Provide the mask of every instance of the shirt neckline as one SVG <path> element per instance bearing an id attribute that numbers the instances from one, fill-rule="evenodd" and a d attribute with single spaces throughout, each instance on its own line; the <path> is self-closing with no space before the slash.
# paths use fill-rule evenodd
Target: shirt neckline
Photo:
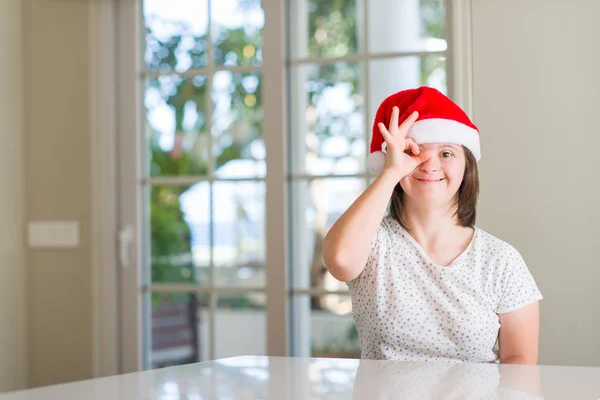
<path id="1" fill-rule="evenodd" d="M 446 269 L 450 269 L 454 267 L 470 250 L 473 245 L 478 234 L 479 229 L 475 226 L 473 227 L 474 231 L 471 239 L 468 245 L 463 252 L 458 255 L 449 265 L 445 266 L 435 263 L 427 253 L 421 246 L 409 233 L 400 223 L 393 218 L 391 218 L 412 244 L 421 254 L 425 259 L 428 263 L 438 268 Z"/>

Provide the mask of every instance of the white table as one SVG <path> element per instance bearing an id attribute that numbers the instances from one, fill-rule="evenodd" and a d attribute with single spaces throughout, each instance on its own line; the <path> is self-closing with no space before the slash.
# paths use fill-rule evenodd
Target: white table
<path id="1" fill-rule="evenodd" d="M 17 392 L 0 395 L 0 400 L 101 399 L 237 399 L 381 399 L 495 399 L 600 399 L 600 367 L 522 366 L 487 364 L 444 364 L 429 362 L 407 362 L 333 359 L 264 357 L 246 356 L 85 381 Z"/>

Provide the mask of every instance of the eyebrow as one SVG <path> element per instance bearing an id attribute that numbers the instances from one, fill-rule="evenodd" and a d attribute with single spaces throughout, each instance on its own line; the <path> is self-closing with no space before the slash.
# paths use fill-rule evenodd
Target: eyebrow
<path id="1" fill-rule="evenodd" d="M 460 147 L 459 145 L 450 144 L 448 143 L 440 143 L 442 144 L 437 144 L 437 146 L 436 147 L 440 149 L 443 148 L 450 148 L 456 151 L 459 151 Z"/>
<path id="2" fill-rule="evenodd" d="M 459 146 L 453 144 L 449 144 L 449 143 L 447 144 L 438 144 L 437 148 L 451 148 L 455 150 L 459 150 Z"/>

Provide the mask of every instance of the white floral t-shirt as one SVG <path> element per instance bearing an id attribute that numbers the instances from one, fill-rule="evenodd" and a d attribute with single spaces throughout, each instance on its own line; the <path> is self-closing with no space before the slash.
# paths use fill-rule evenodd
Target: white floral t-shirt
<path id="1" fill-rule="evenodd" d="M 352 302 L 354 318 L 359 335 L 362 358 L 370 359 L 467 361 L 472 362 L 499 362 L 497 339 L 500 326 L 498 314 L 512 311 L 543 298 L 520 253 L 509 244 L 476 227 L 474 236 L 467 249 L 448 266 L 436 265 L 413 238 L 391 217 L 385 217 L 372 241 L 369 258 L 364 269 L 358 277 L 348 283 Z"/>

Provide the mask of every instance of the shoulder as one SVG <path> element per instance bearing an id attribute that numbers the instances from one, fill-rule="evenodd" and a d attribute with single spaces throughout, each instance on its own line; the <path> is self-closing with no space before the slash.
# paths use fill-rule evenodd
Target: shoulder
<path id="1" fill-rule="evenodd" d="M 543 299 L 543 297 L 527 265 L 520 252 L 511 244 L 480 229 L 481 243 L 485 244 L 479 250 L 480 257 L 478 261 L 482 262 L 481 270 L 494 299 L 495 305 L 494 311 L 499 314 L 513 311 L 533 302 Z"/>
<path id="2" fill-rule="evenodd" d="M 503 266 L 507 267 L 525 263 L 521 254 L 512 244 L 478 227 L 475 227 L 477 234 L 477 239 L 475 242 L 475 250 L 478 255 L 486 260 L 490 265 Z"/>
<path id="3" fill-rule="evenodd" d="M 508 253 L 512 254 L 519 253 L 517 249 L 512 245 L 506 241 L 478 227 L 475 227 L 477 234 L 477 239 L 476 243 L 479 247 L 483 247 L 488 249 L 492 253 L 504 254 Z"/>
<path id="4" fill-rule="evenodd" d="M 396 246 L 400 243 L 407 240 L 405 231 L 400 224 L 393 217 L 386 215 L 381 221 L 377 231 L 371 242 L 371 251 L 381 252 L 392 247 Z"/>
<path id="5" fill-rule="evenodd" d="M 379 227 L 378 231 L 378 235 L 380 239 L 395 241 L 399 239 L 406 238 L 407 233 L 405 230 L 396 219 L 389 215 L 386 215 L 382 220 Z"/>
<path id="6" fill-rule="evenodd" d="M 398 233 L 401 228 L 398 222 L 394 220 L 391 216 L 385 216 L 381 221 L 377 231 L 377 235 L 378 239 L 388 238 Z"/>
<path id="7" fill-rule="evenodd" d="M 379 228 L 387 231 L 396 231 L 401 228 L 400 224 L 391 216 L 390 215 L 386 215 L 382 220 Z"/>

